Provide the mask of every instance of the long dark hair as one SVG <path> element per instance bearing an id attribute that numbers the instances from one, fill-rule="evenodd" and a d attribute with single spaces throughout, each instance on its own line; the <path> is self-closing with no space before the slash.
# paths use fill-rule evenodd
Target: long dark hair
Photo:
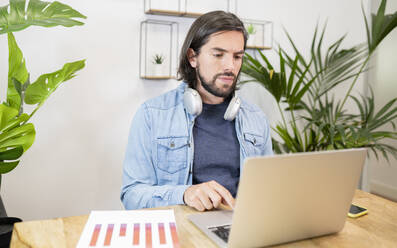
<path id="1" fill-rule="evenodd" d="M 187 54 L 189 48 L 192 48 L 197 56 L 200 52 L 201 47 L 208 42 L 210 35 L 222 31 L 241 31 L 244 37 L 244 50 L 246 47 L 246 43 L 248 35 L 243 23 L 236 15 L 222 11 L 212 11 L 201 16 L 192 24 L 186 37 L 180 54 L 180 57 L 178 73 L 178 80 L 183 80 L 188 83 L 189 87 L 195 89 L 197 80 L 195 68 L 191 67 Z"/>

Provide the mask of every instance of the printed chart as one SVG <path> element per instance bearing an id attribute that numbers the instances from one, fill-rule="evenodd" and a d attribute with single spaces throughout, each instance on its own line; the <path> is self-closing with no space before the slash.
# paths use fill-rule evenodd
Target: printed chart
<path id="1" fill-rule="evenodd" d="M 154 248 L 158 247 L 165 248 L 171 247 L 178 248 L 179 244 L 174 214 L 173 210 L 134 210 L 132 211 L 92 211 L 86 224 L 77 246 L 77 248 L 124 247 L 137 247 Z"/>

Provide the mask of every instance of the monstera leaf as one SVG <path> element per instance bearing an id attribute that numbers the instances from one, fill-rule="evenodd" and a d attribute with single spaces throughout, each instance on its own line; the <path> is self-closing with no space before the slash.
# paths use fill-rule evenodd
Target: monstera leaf
<path id="1" fill-rule="evenodd" d="M 34 83 L 30 84 L 29 79 L 29 74 L 26 68 L 25 60 L 21 51 L 18 46 L 12 33 L 8 33 L 9 47 L 9 72 L 8 79 L 7 102 L 8 106 L 15 108 L 21 113 L 22 111 L 23 102 L 30 104 L 39 104 L 39 108 L 44 102 L 58 87 L 62 83 L 74 77 L 76 71 L 81 70 L 85 65 L 85 60 L 77 61 L 65 64 L 62 69 L 54 72 L 41 75 Z"/>
<path id="2" fill-rule="evenodd" d="M 35 130 L 33 124 L 27 123 L 34 114 L 43 104 L 46 100 L 62 83 L 74 77 L 76 71 L 81 70 L 85 65 L 85 60 L 77 61 L 65 64 L 62 69 L 54 72 L 41 75 L 34 83 L 30 84 L 30 78 L 25 59 L 21 50 L 17 44 L 13 32 L 24 30 L 30 26 L 52 27 L 57 26 L 71 27 L 85 24 L 75 19 L 86 17 L 69 6 L 56 1 L 51 3 L 38 0 L 10 0 L 8 5 L 0 7 L 0 35 L 6 33 L 8 37 L 9 57 L 9 63 L 7 97 L 6 102 L 0 104 L 0 185 L 1 183 L 1 174 L 7 173 L 14 169 L 19 163 L 19 159 L 26 150 L 33 144 L 35 137 Z M 30 114 L 24 113 L 23 104 L 37 104 L 36 108 Z"/>
<path id="3" fill-rule="evenodd" d="M 84 24 L 81 22 L 74 19 L 76 18 L 86 18 L 86 17 L 69 6 L 56 1 L 51 3 L 38 0 L 32 0 L 28 1 L 24 0 L 10 0 L 10 4 L 0 8 L 0 34 L 19 31 L 33 25 L 45 27 L 62 26 L 69 27 Z"/>
<path id="4" fill-rule="evenodd" d="M 7 91 L 7 104 L 12 107 L 22 112 L 21 109 L 23 98 L 22 100 L 23 93 L 22 95 L 22 90 L 27 86 L 29 74 L 26 67 L 24 58 L 22 52 L 18 46 L 12 33 L 8 33 L 9 58 L 8 88 Z"/>
<path id="5" fill-rule="evenodd" d="M 35 137 L 35 130 L 33 124 L 29 123 L 25 124 L 25 121 L 30 117 L 26 114 L 18 115 L 18 110 L 11 107 L 9 107 L 4 104 L 0 104 L 0 174 L 3 174 L 9 172 L 17 166 L 19 162 L 18 158 L 33 144 Z"/>
<path id="6" fill-rule="evenodd" d="M 36 81 L 28 86 L 25 93 L 25 103 L 30 104 L 38 104 L 41 106 L 44 102 L 58 87 L 61 83 L 67 81 L 75 76 L 75 72 L 82 69 L 85 65 L 85 60 L 81 60 L 74 62 L 65 64 L 62 69 L 59 70 L 52 73 L 44 74 L 39 77 Z"/>

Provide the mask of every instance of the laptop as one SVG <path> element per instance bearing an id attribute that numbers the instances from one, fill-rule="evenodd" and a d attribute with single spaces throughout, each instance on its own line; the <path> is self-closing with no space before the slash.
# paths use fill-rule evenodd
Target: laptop
<path id="1" fill-rule="evenodd" d="M 290 154 L 248 158 L 245 161 L 239 184 L 234 210 L 216 210 L 191 215 L 187 217 L 192 222 L 220 247 L 260 247 L 284 243 L 339 232 L 343 228 L 361 173 L 366 157 L 366 148 Z"/>

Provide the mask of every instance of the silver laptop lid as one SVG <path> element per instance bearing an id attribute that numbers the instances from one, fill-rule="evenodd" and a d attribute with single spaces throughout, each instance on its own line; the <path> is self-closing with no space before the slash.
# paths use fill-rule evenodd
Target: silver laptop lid
<path id="1" fill-rule="evenodd" d="M 366 149 L 343 150 L 270 156 L 266 157 L 248 158 L 245 162 L 239 185 L 233 217 L 232 226 L 228 244 L 229 247 L 257 247 L 287 242 L 337 232 L 342 229 L 355 191 L 366 156 Z"/>

